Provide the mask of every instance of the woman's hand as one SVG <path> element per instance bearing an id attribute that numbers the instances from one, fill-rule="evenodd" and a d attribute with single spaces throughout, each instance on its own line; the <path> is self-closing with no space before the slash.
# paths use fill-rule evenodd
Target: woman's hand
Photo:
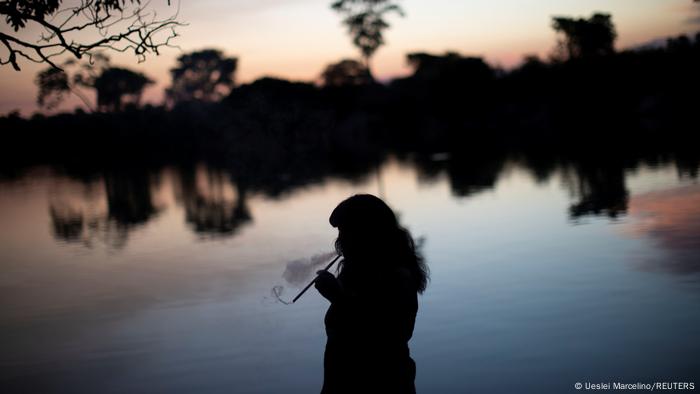
<path id="1" fill-rule="evenodd" d="M 340 298 L 342 294 L 342 289 L 338 280 L 334 275 L 325 270 L 317 271 L 317 277 L 315 281 L 315 287 L 324 298 L 328 299 L 332 303 Z"/>

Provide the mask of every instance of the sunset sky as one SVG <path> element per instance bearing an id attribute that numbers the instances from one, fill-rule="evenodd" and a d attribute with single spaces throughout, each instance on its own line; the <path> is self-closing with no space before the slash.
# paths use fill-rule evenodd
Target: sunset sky
<path id="1" fill-rule="evenodd" d="M 467 55 L 483 56 L 492 64 L 507 67 L 515 66 L 525 54 L 547 55 L 554 47 L 555 37 L 550 25 L 551 16 L 588 16 L 597 11 L 611 13 L 618 32 L 617 48 L 624 48 L 645 44 L 655 39 L 700 30 L 700 4 L 687 0 L 502 0 L 498 2 L 479 0 L 399 0 L 406 13 L 406 17 L 391 16 L 392 27 L 386 34 L 387 45 L 378 51 L 373 61 L 375 75 L 382 79 L 408 74 L 404 54 L 416 51 L 440 53 L 451 50 Z M 330 0 L 181 0 L 179 19 L 189 25 L 179 29 L 178 45 L 186 52 L 212 46 L 239 58 L 237 81 L 242 84 L 264 76 L 311 81 L 316 79 L 326 64 L 350 57 L 357 57 L 357 53 L 340 22 L 341 18 L 329 8 Z M 28 115 L 36 110 L 36 88 L 32 82 L 41 66 L 24 62 L 20 73 L 7 66 L 0 67 L 0 115 L 18 109 Z M 140 65 L 131 55 L 112 55 L 113 64 L 141 70 L 158 83 L 146 91 L 146 100 L 158 103 L 162 97 L 162 89 L 169 84 L 169 70 L 181 52 L 176 49 L 167 49 L 158 57 L 151 57 Z M 153 0 L 163 15 L 168 11 L 165 0 Z M 78 103 L 71 100 L 61 109 L 73 109 Z M 0 25 L 0 31 L 8 32 L 9 28 L 4 20 Z M 0 55 L 6 59 L 4 47 Z"/>

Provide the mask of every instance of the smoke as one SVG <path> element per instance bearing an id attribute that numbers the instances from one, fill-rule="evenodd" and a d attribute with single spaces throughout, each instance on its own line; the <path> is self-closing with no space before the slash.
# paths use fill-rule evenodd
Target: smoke
<path id="1" fill-rule="evenodd" d="M 273 296 L 277 301 L 282 303 L 286 305 L 289 305 L 293 302 L 287 301 L 281 298 L 284 291 L 284 286 L 278 285 L 277 285 L 272 288 L 271 292 Z"/>
<path id="2" fill-rule="evenodd" d="M 319 266 L 330 261 L 330 259 L 336 254 L 333 252 L 326 253 L 319 253 L 309 258 L 305 258 L 291 261 L 286 264 L 286 268 L 283 274 L 283 277 L 288 284 L 298 287 L 301 287 L 310 281 L 312 274 L 314 274 Z"/>
<path id="3" fill-rule="evenodd" d="M 302 288 L 311 281 L 316 271 L 331 260 L 337 254 L 334 252 L 329 252 L 325 253 L 319 253 L 307 258 L 298 259 L 287 262 L 282 276 L 286 283 L 295 288 Z M 275 285 L 271 290 L 273 297 L 278 301 L 286 305 L 291 304 L 291 301 L 285 301 L 282 297 L 286 287 L 282 285 Z"/>

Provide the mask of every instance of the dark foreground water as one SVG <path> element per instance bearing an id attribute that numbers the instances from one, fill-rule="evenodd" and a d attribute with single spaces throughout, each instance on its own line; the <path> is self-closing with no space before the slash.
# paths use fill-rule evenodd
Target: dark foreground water
<path id="1" fill-rule="evenodd" d="M 417 389 L 424 393 L 573 393 L 575 382 L 700 382 L 700 185 L 670 163 L 653 167 L 641 165 L 611 173 L 582 173 L 561 166 L 543 178 L 515 162 L 500 163 L 496 177 L 460 183 L 453 173 L 422 170 L 391 160 L 375 172 L 354 181 L 330 178 L 271 197 L 234 185 L 225 171 L 165 168 L 157 171 L 72 177 L 41 167 L 0 183 L 0 392 L 170 393 L 308 393 L 320 390 L 325 336 L 322 322 L 327 303 L 313 290 L 291 307 L 280 303 L 271 295 L 272 286 L 284 286 L 283 299 L 291 298 L 314 270 L 294 261 L 331 250 L 335 234 L 326 219 L 340 200 L 358 191 L 379 194 L 400 213 L 401 220 L 421 242 L 432 273 L 431 285 L 422 297 L 411 350 L 417 365 Z M 435 155 L 434 162 L 450 161 L 448 156 Z"/>

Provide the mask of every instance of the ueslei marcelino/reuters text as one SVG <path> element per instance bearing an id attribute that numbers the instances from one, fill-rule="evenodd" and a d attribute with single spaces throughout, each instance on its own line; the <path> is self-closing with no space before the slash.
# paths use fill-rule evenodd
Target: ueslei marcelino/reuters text
<path id="1" fill-rule="evenodd" d="M 651 391 L 658 390 L 695 390 L 695 382 L 659 382 L 647 383 L 637 382 L 633 383 L 615 382 L 585 382 L 583 385 L 579 384 L 574 385 L 577 389 L 592 390 L 647 390 Z"/>

